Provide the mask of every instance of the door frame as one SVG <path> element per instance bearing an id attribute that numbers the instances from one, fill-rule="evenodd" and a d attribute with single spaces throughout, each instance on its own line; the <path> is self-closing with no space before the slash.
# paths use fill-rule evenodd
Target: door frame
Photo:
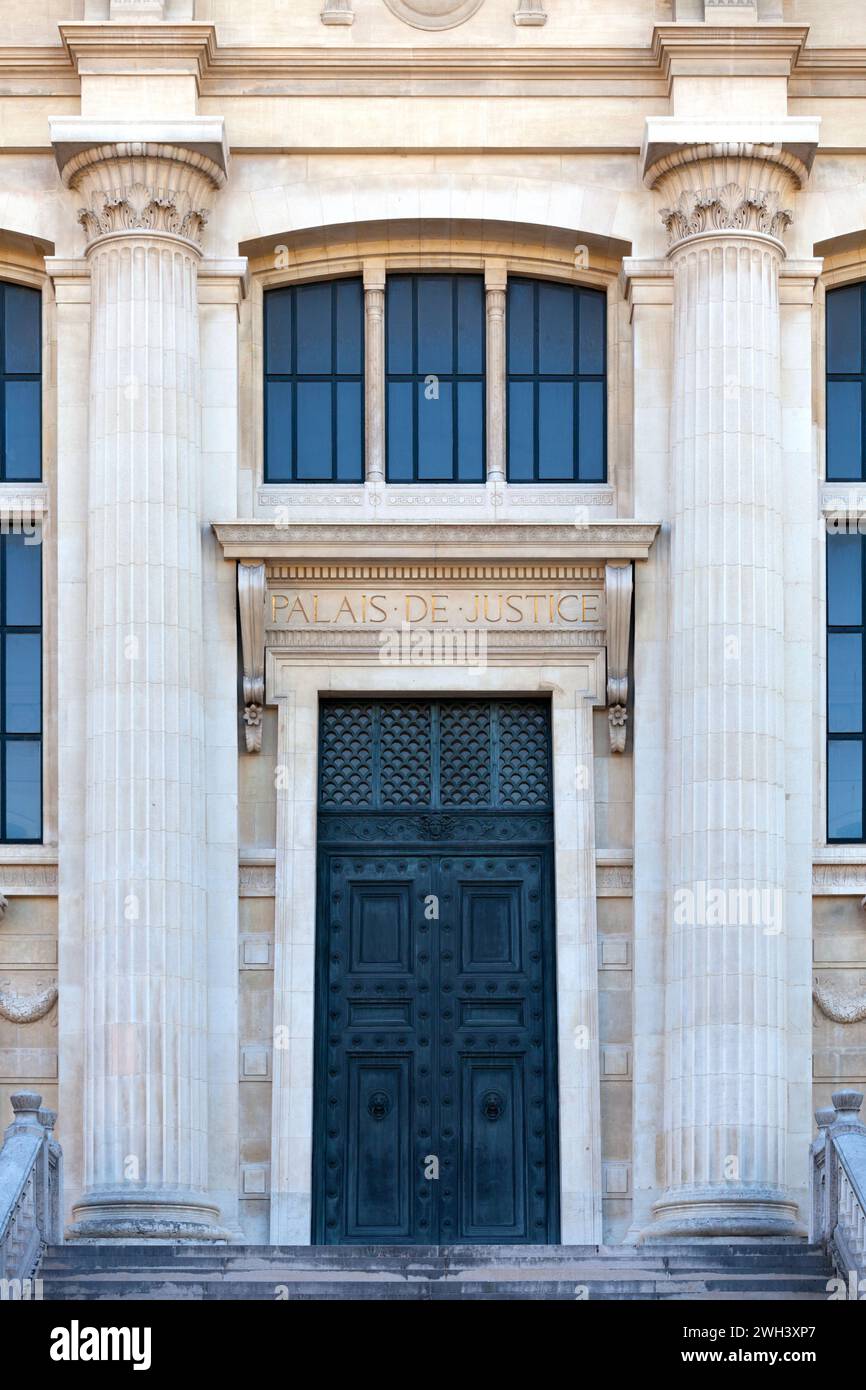
<path id="1" fill-rule="evenodd" d="M 550 696 L 553 763 L 556 950 L 557 1067 L 559 1084 L 560 1222 L 562 1244 L 600 1245 L 602 1194 L 593 743 L 592 707 L 605 702 L 605 650 L 585 647 L 556 653 L 555 665 L 516 665 L 403 667 L 336 659 L 332 665 L 312 665 L 309 655 L 278 648 L 267 651 L 267 689 L 278 710 L 277 793 L 270 1242 L 279 1245 L 307 1245 L 311 1242 L 317 861 L 317 770 L 320 698 L 359 695 L 390 697 Z"/>

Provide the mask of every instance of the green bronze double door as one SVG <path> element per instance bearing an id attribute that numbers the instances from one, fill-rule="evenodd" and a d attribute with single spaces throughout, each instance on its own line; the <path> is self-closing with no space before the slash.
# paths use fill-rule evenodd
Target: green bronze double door
<path id="1" fill-rule="evenodd" d="M 345 1244 L 551 1243 L 559 1239 L 552 788 L 549 707 L 543 700 L 330 700 L 321 706 L 319 760 L 317 974 L 314 1121 L 314 1242 Z"/>

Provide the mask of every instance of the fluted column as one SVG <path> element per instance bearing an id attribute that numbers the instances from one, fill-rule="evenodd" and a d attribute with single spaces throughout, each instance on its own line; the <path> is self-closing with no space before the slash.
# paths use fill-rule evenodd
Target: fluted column
<path id="1" fill-rule="evenodd" d="M 201 547 L 199 507 L 200 475 L 199 323 L 197 301 L 198 241 L 207 203 L 224 178 L 220 167 L 200 153 L 178 145 L 116 143 L 85 150 L 66 165 L 63 178 L 82 196 L 92 294 L 87 591 L 86 913 L 85 1194 L 76 1207 L 72 1236 L 93 1238 L 218 1238 L 219 1212 L 207 1202 L 207 1122 Z"/>
<path id="2" fill-rule="evenodd" d="M 656 1206 L 650 1237 L 791 1234 L 798 1228 L 786 1176 L 787 1096 L 785 873 L 783 499 L 781 470 L 779 273 L 791 199 L 806 170 L 770 146 L 684 147 L 662 159 L 653 179 L 669 201 L 663 213 L 670 235 L 674 290 L 674 377 L 672 421 L 670 716 L 667 780 L 669 854 L 665 1085 L 665 1193 Z"/>
<path id="3" fill-rule="evenodd" d="M 486 327 L 486 392 L 487 482 L 504 483 L 506 475 L 506 405 L 507 383 L 506 322 L 507 268 L 495 262 L 487 262 L 485 267 Z"/>
<path id="4" fill-rule="evenodd" d="M 365 300 L 365 395 L 366 479 L 368 483 L 383 484 L 385 478 L 385 266 L 377 262 L 365 263 L 363 277 Z"/>

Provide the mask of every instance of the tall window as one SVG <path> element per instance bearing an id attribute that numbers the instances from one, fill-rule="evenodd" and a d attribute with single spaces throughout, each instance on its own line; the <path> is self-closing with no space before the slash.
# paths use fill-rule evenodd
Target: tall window
<path id="1" fill-rule="evenodd" d="M 864 567 L 866 556 L 863 536 L 842 534 L 827 536 L 827 593 L 828 615 L 827 660 L 827 692 L 828 840 L 832 842 L 864 840 L 864 663 Z"/>
<path id="2" fill-rule="evenodd" d="M 42 754 L 41 547 L 38 535 L 7 534 L 0 537 L 0 661 L 3 665 L 0 686 L 0 826 L 3 842 L 39 842 L 42 836 Z"/>
<path id="3" fill-rule="evenodd" d="M 827 478 L 835 481 L 864 479 L 864 429 L 866 425 L 863 394 L 866 387 L 866 357 L 864 341 L 866 282 L 829 291 L 826 302 L 827 440 Z"/>
<path id="4" fill-rule="evenodd" d="M 600 482 L 606 478 L 606 447 L 605 326 L 606 296 L 600 291 L 520 278 L 509 279 L 507 307 L 508 447 L 508 479 L 512 482 Z"/>
<path id="5" fill-rule="evenodd" d="M 0 282 L 0 424 L 0 481 L 35 481 L 41 478 L 41 295 L 36 289 Z"/>
<path id="6" fill-rule="evenodd" d="M 393 482 L 447 482 L 480 483 L 485 480 L 485 405 L 484 401 L 485 327 L 484 285 L 480 275 L 391 275 L 386 282 L 386 316 L 387 479 Z"/>
<path id="7" fill-rule="evenodd" d="M 314 482 L 355 483 L 364 481 L 363 397 L 364 313 L 362 280 L 348 279 L 271 290 L 265 294 L 265 481 L 310 483 Z"/>

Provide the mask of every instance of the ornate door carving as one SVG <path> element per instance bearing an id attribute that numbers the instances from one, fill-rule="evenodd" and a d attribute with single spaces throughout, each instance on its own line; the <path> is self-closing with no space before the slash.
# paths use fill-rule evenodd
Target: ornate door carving
<path id="1" fill-rule="evenodd" d="M 319 877 L 313 1239 L 320 1243 L 544 1243 L 558 1239 L 558 1150 L 555 1039 L 555 983 L 549 709 L 541 700 L 385 701 L 355 700 L 323 703 L 320 736 Z"/>

